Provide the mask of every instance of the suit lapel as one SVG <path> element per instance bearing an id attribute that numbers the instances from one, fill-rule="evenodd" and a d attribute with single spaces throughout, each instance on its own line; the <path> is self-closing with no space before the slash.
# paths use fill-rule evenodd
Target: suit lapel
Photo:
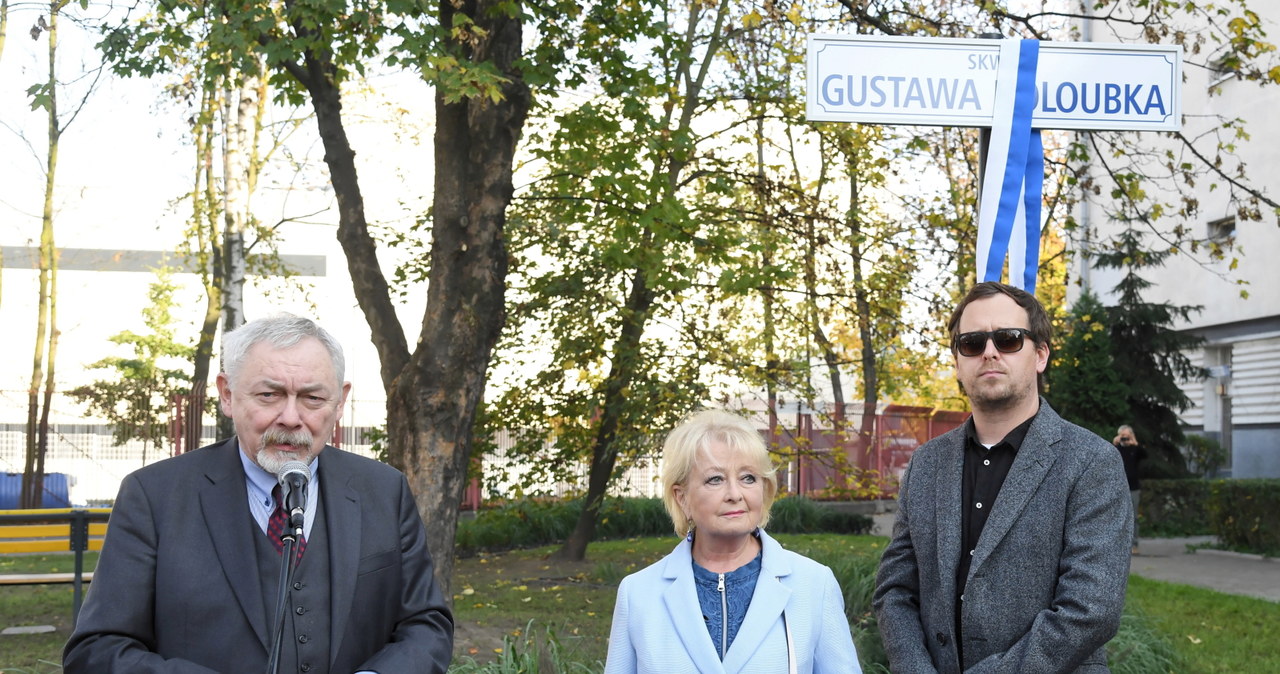
<path id="1" fill-rule="evenodd" d="M 964 426 L 948 438 L 948 443 L 938 455 L 939 466 L 935 474 L 935 521 L 937 540 L 937 560 L 940 589 L 938 596 L 942 602 L 951 603 L 955 593 L 955 575 L 960 559 L 962 543 L 962 500 L 964 445 L 965 439 Z M 927 563 L 922 560 L 917 563 Z"/>
<path id="2" fill-rule="evenodd" d="M 716 652 L 705 623 L 701 620 L 702 610 L 699 604 L 693 575 L 690 543 L 686 538 L 667 559 L 664 569 L 664 576 L 669 582 L 662 595 L 664 603 L 676 632 L 690 658 L 699 672 L 703 674 L 724 673 L 724 667 Z"/>
<path id="3" fill-rule="evenodd" d="M 1052 446 L 1061 439 L 1061 430 L 1056 422 L 1058 418 L 1042 399 L 1038 417 L 1029 428 L 979 539 L 970 571 L 970 577 L 996 548 L 1025 508 L 1047 475 L 1056 458 Z"/>
<path id="4" fill-rule="evenodd" d="M 205 474 L 210 484 L 201 490 L 199 496 L 206 527 L 226 581 L 264 649 L 268 648 L 269 632 L 265 621 L 261 588 L 252 539 L 252 519 L 249 514 L 244 472 L 239 457 L 238 443 L 233 439 L 227 441 L 221 446 L 198 451 L 213 451 L 218 455 L 208 466 Z"/>
<path id="5" fill-rule="evenodd" d="M 738 672 L 748 665 L 752 656 L 761 646 L 783 612 L 792 593 L 790 589 L 781 583 L 781 579 L 791 575 L 790 563 L 783 557 L 781 546 L 761 532 L 761 541 L 764 548 L 761 569 L 746 616 L 726 654 L 723 667 L 726 672 Z"/>
<path id="6" fill-rule="evenodd" d="M 338 654 L 354 598 L 357 570 L 362 547 L 360 494 L 352 485 L 352 471 L 342 469 L 343 457 L 340 450 L 327 446 L 320 457 L 321 506 L 324 510 L 328 533 L 328 553 L 330 558 L 331 624 L 331 661 Z"/>

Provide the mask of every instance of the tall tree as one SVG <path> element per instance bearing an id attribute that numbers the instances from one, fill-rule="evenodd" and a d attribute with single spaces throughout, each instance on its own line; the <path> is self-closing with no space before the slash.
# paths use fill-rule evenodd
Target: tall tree
<path id="1" fill-rule="evenodd" d="M 1094 260 L 1095 266 L 1124 270 L 1124 275 L 1115 288 L 1116 304 L 1107 309 L 1114 366 L 1120 379 L 1128 385 L 1127 406 L 1129 421 L 1151 454 L 1145 472 L 1154 477 L 1183 477 L 1188 473 L 1180 449 L 1185 437 L 1178 415 L 1191 404 L 1180 386 L 1180 382 L 1202 380 L 1205 375 L 1204 369 L 1194 365 L 1186 354 L 1204 343 L 1204 338 L 1175 329 L 1178 324 L 1186 324 L 1202 307 L 1176 305 L 1166 302 L 1147 302 L 1142 293 L 1152 285 L 1138 274 L 1144 269 L 1159 266 L 1175 251 L 1149 247 L 1142 232 L 1130 228 L 1120 233 L 1111 251 L 1097 254 Z"/>
<path id="2" fill-rule="evenodd" d="M 405 472 L 419 500 L 440 582 L 447 589 L 451 583 L 453 539 L 471 444 L 471 425 L 484 388 L 484 374 L 502 323 L 507 256 L 503 236 L 506 206 L 511 195 L 512 161 L 530 101 L 521 62 L 524 9 L 520 4 L 485 0 L 440 2 L 434 17 L 422 5 L 395 1 L 348 6 L 344 2 L 274 3 L 255 1 L 230 7 L 223 2 L 164 5 L 163 21 L 125 23 L 108 34 L 103 44 L 125 70 L 150 75 L 165 66 L 151 58 L 150 44 L 187 45 L 192 22 L 205 22 L 213 50 L 230 58 L 227 68 L 244 73 L 261 56 L 278 95 L 290 103 L 308 102 L 313 109 L 338 209 L 338 239 L 346 255 L 357 300 L 371 329 L 388 398 L 388 452 L 391 462 Z M 413 351 L 399 320 L 368 224 L 355 159 L 342 114 L 342 86 L 378 58 L 392 65 L 419 68 L 436 92 L 435 191 L 427 306 Z M 565 2 L 535 9 L 553 16 L 573 9 Z M 398 47 L 384 49 L 384 39 L 396 37 Z"/>
<path id="3" fill-rule="evenodd" d="M 1064 418 L 1084 427 L 1105 438 L 1110 438 L 1119 425 L 1129 423 L 1128 402 L 1129 387 L 1121 375 L 1114 360 L 1108 311 L 1093 292 L 1085 292 L 1071 308 L 1071 312 L 1058 332 L 1057 347 L 1053 350 L 1051 366 L 1046 372 L 1047 386 L 1046 395 L 1055 410 Z"/>
<path id="4" fill-rule="evenodd" d="M 186 397 L 190 380 L 187 368 L 194 351 L 193 347 L 178 341 L 173 323 L 174 294 L 177 289 L 171 278 L 171 269 L 157 269 L 157 278 L 149 288 L 148 303 L 142 312 L 146 332 L 123 331 L 109 338 L 112 343 L 128 349 L 129 353 L 123 356 L 107 356 L 87 366 L 91 370 L 106 370 L 106 377 L 71 391 L 70 395 L 88 408 L 92 414 L 106 419 L 112 427 L 113 436 L 117 446 L 136 439 L 143 444 L 142 460 L 145 465 L 149 447 L 164 448 L 169 440 L 175 401 Z"/>
<path id="5" fill-rule="evenodd" d="M 36 335 L 28 400 L 28 414 L 26 428 L 26 450 L 21 499 L 22 508 L 40 507 L 43 499 L 44 464 L 48 446 L 49 418 L 55 384 L 55 366 L 59 333 L 57 326 L 57 258 L 54 236 L 54 210 L 56 175 L 59 142 L 63 129 L 58 113 L 59 82 L 57 77 L 58 21 L 66 0 L 54 0 L 49 4 L 48 20 L 42 15 L 33 29 L 33 37 L 38 37 L 43 30 L 47 40 L 47 77 L 44 83 L 31 86 L 27 93 L 33 97 L 32 108 L 46 110 L 47 141 L 44 200 L 39 250 L 39 269 Z"/>
<path id="6" fill-rule="evenodd" d="M 589 83 L 589 98 L 552 100 L 554 125 L 534 137 L 529 150 L 544 168 L 519 203 L 511 240 L 520 260 L 514 287 L 511 353 L 529 353 L 541 365 L 527 379 L 516 377 L 498 403 L 507 418 L 527 432 L 524 447 L 541 457 L 547 440 L 553 436 L 555 454 L 542 462 L 549 467 L 587 463 L 585 507 L 557 556 L 583 559 L 609 485 L 629 457 L 651 449 L 659 432 L 706 398 L 706 363 L 725 316 L 696 295 L 700 287 L 713 296 L 745 293 L 769 275 L 744 246 L 744 224 L 732 208 L 730 167 L 715 147 L 730 131 L 714 118 L 725 97 L 717 88 L 720 51 L 742 16 L 732 3 L 690 2 L 672 6 L 632 3 L 618 7 L 590 6 L 583 18 L 579 53 L 600 75 Z"/>

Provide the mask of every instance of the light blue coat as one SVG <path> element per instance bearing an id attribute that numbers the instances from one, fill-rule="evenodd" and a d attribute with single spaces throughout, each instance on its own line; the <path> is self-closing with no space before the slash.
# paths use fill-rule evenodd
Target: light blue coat
<path id="1" fill-rule="evenodd" d="M 664 559 L 624 579 L 618 590 L 605 674 L 725 674 L 752 673 L 785 674 L 788 670 L 788 649 L 783 614 L 790 629 L 798 674 L 817 673 L 857 674 L 861 672 L 844 610 L 843 596 L 830 568 L 784 549 L 764 532 L 759 532 L 763 548 L 761 572 L 744 621 L 721 663 L 702 616 L 694 581 L 690 543 L 686 538 Z"/>

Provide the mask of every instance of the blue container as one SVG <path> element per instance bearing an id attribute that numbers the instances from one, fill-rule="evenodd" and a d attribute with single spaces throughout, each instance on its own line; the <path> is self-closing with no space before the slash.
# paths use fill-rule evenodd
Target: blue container
<path id="1" fill-rule="evenodd" d="M 42 508 L 66 508 L 71 506 L 69 495 L 69 480 L 67 475 L 62 473 L 49 473 L 44 476 L 44 488 Z M 20 508 L 22 485 L 22 473 L 0 473 L 0 510 L 15 509 Z"/>

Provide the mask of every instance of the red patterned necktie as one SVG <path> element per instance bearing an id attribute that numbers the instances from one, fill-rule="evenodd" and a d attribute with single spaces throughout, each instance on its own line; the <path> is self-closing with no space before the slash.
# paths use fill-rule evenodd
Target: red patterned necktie
<path id="1" fill-rule="evenodd" d="M 274 488 L 272 494 L 275 506 L 269 520 L 267 535 L 278 553 L 283 553 L 283 542 L 281 537 L 286 528 L 288 518 L 282 503 L 282 490 L 278 483 Z M 295 545 L 296 555 L 296 562 L 300 561 L 306 546 L 305 536 L 299 536 Z"/>

